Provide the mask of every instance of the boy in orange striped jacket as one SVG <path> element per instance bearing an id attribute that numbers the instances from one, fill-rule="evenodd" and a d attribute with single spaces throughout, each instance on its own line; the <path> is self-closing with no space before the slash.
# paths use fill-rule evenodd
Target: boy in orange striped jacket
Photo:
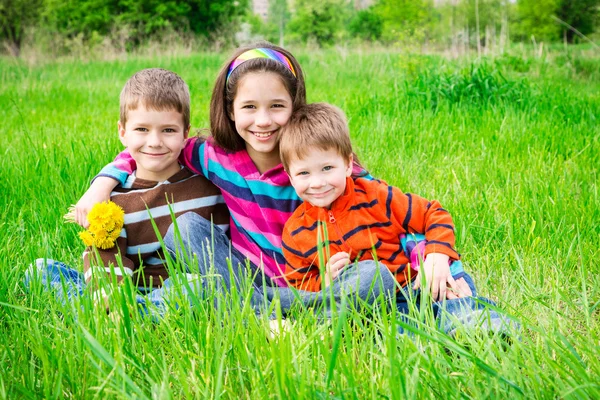
<path id="1" fill-rule="evenodd" d="M 454 228 L 451 216 L 437 201 L 430 201 L 412 194 L 405 194 L 396 188 L 367 176 L 359 178 L 352 178 L 353 156 L 347 123 L 343 112 L 334 106 L 323 103 L 314 103 L 296 111 L 281 133 L 280 152 L 283 164 L 297 193 L 304 201 L 286 223 L 283 235 L 283 252 L 286 259 L 286 276 L 291 285 L 301 290 L 318 291 L 327 286 L 348 266 L 357 261 L 376 260 L 386 265 L 402 288 L 415 279 L 414 287 L 418 288 L 421 284 L 417 266 L 410 267 L 410 259 L 403 249 L 403 239 L 412 234 L 425 234 L 424 261 L 422 268 L 426 275 L 427 284 L 435 300 L 467 296 L 472 293 L 463 278 L 458 283 L 450 272 L 450 264 L 460 256 L 454 249 Z M 319 230 L 322 238 L 327 234 L 329 256 L 322 275 L 317 243 Z"/>
<path id="2" fill-rule="evenodd" d="M 298 195 L 304 201 L 285 224 L 282 239 L 283 253 L 286 259 L 286 276 L 291 286 L 308 291 L 319 291 L 333 284 L 334 280 L 345 280 L 344 274 L 352 276 L 362 263 L 382 262 L 394 276 L 399 286 L 396 297 L 396 307 L 406 322 L 412 299 L 420 300 L 421 275 L 425 275 L 425 280 L 434 302 L 432 306 L 440 329 L 453 336 L 459 326 L 509 334 L 518 324 L 489 307 L 492 301 L 476 296 L 476 289 L 470 276 L 462 271 L 459 255 L 454 248 L 455 241 L 454 228 L 451 216 L 437 201 L 430 201 L 413 194 L 406 194 L 382 181 L 373 179 L 355 162 L 345 115 L 337 107 L 323 103 L 313 103 L 296 110 L 289 121 L 280 131 L 280 158 Z M 353 167 L 364 172 L 360 178 L 353 174 Z M 361 286 L 368 287 L 372 282 L 360 282 Z"/>

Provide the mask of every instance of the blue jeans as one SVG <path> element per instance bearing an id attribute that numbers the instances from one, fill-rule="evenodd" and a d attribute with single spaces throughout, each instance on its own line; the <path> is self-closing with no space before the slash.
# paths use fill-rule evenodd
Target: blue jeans
<path id="1" fill-rule="evenodd" d="M 176 220 L 176 224 L 171 225 L 164 239 L 165 246 L 170 254 L 174 259 L 183 261 L 189 270 L 202 276 L 214 278 L 215 291 L 224 296 L 232 290 L 232 283 L 239 292 L 243 293 L 244 285 L 249 282 L 254 286 L 249 300 L 252 307 L 258 315 L 267 308 L 268 304 L 263 296 L 263 291 L 252 281 L 245 279 L 246 274 L 257 274 L 257 270 L 252 264 L 246 265 L 244 256 L 232 246 L 229 239 L 221 229 L 211 224 L 211 222 L 194 213 L 190 212 L 181 215 Z M 195 268 L 194 259 L 197 259 L 197 272 Z"/>
<path id="2" fill-rule="evenodd" d="M 441 301 L 431 303 L 434 316 L 439 329 L 450 336 L 454 336 L 459 329 L 471 330 L 477 329 L 489 332 L 509 335 L 513 328 L 518 328 L 518 324 L 496 310 L 494 302 L 486 298 L 478 296 L 472 277 L 465 272 L 461 272 L 460 276 L 455 276 L 455 279 L 464 278 L 472 292 L 472 296 L 468 297 Z M 410 312 L 411 308 L 419 310 L 421 306 L 421 289 L 413 290 L 411 282 L 396 294 L 396 305 L 402 321 L 409 325 L 414 325 L 415 321 L 408 317 Z M 397 331 L 404 334 L 404 328 L 400 326 Z"/>
<path id="3" fill-rule="evenodd" d="M 136 302 L 141 316 L 150 316 L 155 322 L 163 317 L 169 308 L 179 309 L 183 300 L 193 306 L 193 296 L 202 296 L 205 283 L 201 276 L 189 274 L 180 274 L 177 276 L 168 278 L 163 282 L 163 286 L 157 289 L 139 288 L 141 293 L 145 291 L 146 295 L 136 294 Z M 46 290 L 53 293 L 58 302 L 64 305 L 72 305 L 77 298 L 83 295 L 87 287 L 82 273 L 61 262 L 50 259 L 36 259 L 25 274 L 25 286 L 29 289 L 37 279 Z M 180 284 L 174 286 L 174 280 L 178 280 Z"/>
<path id="4" fill-rule="evenodd" d="M 267 298 L 272 301 L 278 297 L 284 315 L 295 305 L 314 309 L 321 317 L 330 318 L 334 307 L 338 310 L 344 304 L 341 299 L 345 299 L 347 306 L 351 306 L 360 311 L 365 306 L 370 307 L 381 296 L 385 296 L 388 300 L 395 291 L 395 280 L 386 265 L 370 260 L 347 265 L 326 289 L 318 292 L 301 291 L 291 287 L 264 287 Z"/>
<path id="5" fill-rule="evenodd" d="M 199 275 L 215 275 L 219 277 L 222 287 L 227 291 L 231 289 L 232 282 L 239 288 L 245 282 L 250 282 L 253 288 L 250 300 L 252 306 L 259 312 L 277 298 L 283 315 L 287 314 L 294 304 L 317 310 L 326 317 L 330 316 L 335 303 L 339 309 L 343 296 L 358 309 L 367 304 L 372 304 L 380 295 L 394 293 L 395 287 L 395 280 L 386 267 L 373 261 L 365 261 L 346 267 L 325 291 L 313 292 L 304 291 L 289 287 L 274 286 L 268 278 L 257 267 L 250 263 L 247 265 L 241 262 L 245 257 L 232 247 L 226 235 L 217 228 L 212 228 L 209 222 L 193 213 L 186 213 L 176 219 L 180 234 L 175 233 L 173 225 L 165 237 L 165 244 L 170 253 L 176 258 L 190 260 L 192 255 L 197 255 Z M 199 255 L 207 254 L 207 248 L 211 256 L 203 258 Z M 255 275 L 252 279 L 245 278 L 248 273 Z"/>

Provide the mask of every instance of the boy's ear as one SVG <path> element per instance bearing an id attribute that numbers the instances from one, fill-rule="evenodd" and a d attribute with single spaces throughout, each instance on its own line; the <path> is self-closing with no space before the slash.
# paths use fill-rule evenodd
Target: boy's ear
<path id="1" fill-rule="evenodd" d="M 125 137 L 125 125 L 121 123 L 120 119 L 118 122 L 118 126 L 119 138 L 122 144 L 126 147 L 127 147 L 127 143 Z"/>
<path id="2" fill-rule="evenodd" d="M 191 127 L 191 125 L 189 125 L 185 130 L 183 135 L 185 140 L 186 138 L 187 140 Z"/>
<path id="3" fill-rule="evenodd" d="M 346 176 L 349 177 L 352 175 L 353 167 L 353 163 L 354 159 L 353 158 L 353 154 L 350 154 L 349 158 L 348 159 L 348 165 L 346 171 Z"/>

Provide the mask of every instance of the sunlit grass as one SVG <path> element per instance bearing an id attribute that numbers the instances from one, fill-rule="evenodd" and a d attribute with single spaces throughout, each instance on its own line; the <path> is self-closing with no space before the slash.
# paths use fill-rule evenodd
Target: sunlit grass
<path id="1" fill-rule="evenodd" d="M 66 308 L 38 285 L 26 294 L 22 281 L 26 268 L 35 258 L 48 257 L 81 267 L 82 245 L 77 237 L 78 227 L 62 223 L 62 214 L 81 195 L 96 172 L 121 149 L 116 130 L 119 91 L 129 76 L 143 67 L 163 67 L 176 71 L 189 83 L 192 95 L 192 125 L 206 128 L 212 82 L 225 55 L 142 58 L 109 62 L 64 62 L 30 66 L 0 59 L 0 117 L 3 122 L 0 165 L 0 398 L 8 398 L 420 398 L 600 398 L 600 271 L 596 261 L 600 256 L 600 200 L 598 191 L 600 92 L 598 58 L 556 52 L 542 59 L 519 54 L 481 61 L 463 60 L 449 61 L 437 56 L 356 52 L 297 52 L 306 72 L 309 101 L 327 101 L 342 107 L 349 117 L 355 149 L 364 165 L 376 176 L 405 190 L 439 200 L 452 214 L 456 224 L 458 250 L 477 283 L 480 294 L 491 298 L 523 324 L 520 340 L 507 347 L 501 338 L 463 335 L 456 341 L 438 332 L 427 319 L 405 336 L 396 335 L 399 321 L 393 313 L 378 310 L 366 316 L 349 309 L 325 323 L 310 313 L 297 312 L 291 329 L 272 339 L 266 319 L 256 318 L 250 308 L 214 310 L 211 300 L 197 299 L 194 311 L 184 307 L 170 313 L 158 325 L 137 315 L 131 303 L 132 289 L 112 301 L 121 318 L 111 319 L 86 298 Z M 449 85 L 461 85 L 461 97 L 449 90 Z"/>

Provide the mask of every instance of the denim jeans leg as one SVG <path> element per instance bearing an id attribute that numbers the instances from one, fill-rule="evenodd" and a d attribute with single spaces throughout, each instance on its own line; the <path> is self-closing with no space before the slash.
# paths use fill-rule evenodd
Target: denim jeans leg
<path id="1" fill-rule="evenodd" d="M 366 305 L 372 305 L 381 295 L 391 296 L 395 289 L 395 280 L 385 265 L 369 260 L 350 265 L 344 268 L 332 284 L 323 291 L 313 292 L 300 290 L 290 287 L 266 287 L 265 291 L 269 301 L 279 297 L 282 312 L 285 316 L 295 303 L 307 308 L 312 308 L 319 314 L 326 318 L 331 317 L 334 305 L 338 311 L 342 304 L 342 299 L 352 302 L 355 308 L 359 309 Z"/>
<path id="2" fill-rule="evenodd" d="M 144 317 L 148 316 L 155 322 L 159 322 L 170 309 L 177 310 L 182 306 L 187 307 L 192 307 L 194 303 L 194 297 L 201 301 L 205 293 L 205 283 L 204 278 L 196 274 L 177 274 L 179 275 L 167 278 L 163 283 L 162 287 L 152 290 L 146 295 L 137 295 L 136 300 L 140 314 Z"/>
<path id="3" fill-rule="evenodd" d="M 412 287 L 413 283 L 410 283 L 397 293 L 396 300 L 396 305 L 399 319 L 406 324 L 414 324 L 414 320 L 408 317 L 411 309 L 411 303 L 414 304 L 412 308 L 416 307 L 416 310 L 420 310 L 421 302 L 421 289 L 414 290 Z M 471 276 L 465 272 L 461 272 L 459 276 L 455 276 L 455 279 L 464 278 L 472 292 L 473 296 L 476 296 L 477 290 L 474 282 Z M 438 324 L 442 329 L 439 310 L 442 304 L 442 302 L 434 302 L 432 305 L 434 314 L 438 320 Z M 456 300 L 446 300 L 445 304 L 450 304 L 451 310 L 456 310 L 453 306 L 456 303 L 457 307 L 460 302 L 456 301 L 461 299 Z M 402 334 L 404 333 L 404 328 L 400 326 L 398 328 L 398 332 Z"/>
<path id="4" fill-rule="evenodd" d="M 50 259 L 39 258 L 35 260 L 34 264 L 31 264 L 25 274 L 24 284 L 28 290 L 37 278 L 45 289 L 53 293 L 55 297 L 61 304 L 65 305 L 81 295 L 86 285 L 83 275 L 78 271 L 61 262 Z"/>
<path id="5" fill-rule="evenodd" d="M 176 233 L 175 224 L 171 225 L 164 239 L 165 245 L 171 256 L 177 259 L 183 258 L 184 262 L 189 262 L 196 255 L 198 262 L 198 274 L 208 277 L 216 276 L 215 289 L 225 294 L 230 291 L 233 283 L 237 289 L 241 288 L 240 283 L 244 281 L 245 265 L 243 256 L 233 248 L 226 234 L 219 228 L 211 224 L 211 222 L 194 213 L 190 212 L 181 215 L 176 220 L 178 231 Z M 262 290 L 256 286 L 250 299 L 252 307 L 256 310 L 264 305 Z M 230 270 L 228 259 L 232 265 Z"/>

